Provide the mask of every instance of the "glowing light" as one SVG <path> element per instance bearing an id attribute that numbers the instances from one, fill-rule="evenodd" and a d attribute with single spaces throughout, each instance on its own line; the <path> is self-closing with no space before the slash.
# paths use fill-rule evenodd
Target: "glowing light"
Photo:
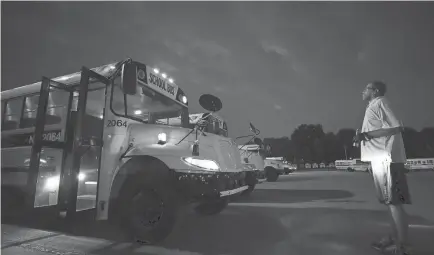
<path id="1" fill-rule="evenodd" d="M 59 188 L 60 178 L 59 176 L 54 176 L 46 179 L 44 188 L 46 191 L 53 192 L 57 190 Z"/>
<path id="2" fill-rule="evenodd" d="M 219 168 L 218 164 L 215 161 L 211 160 L 198 158 L 192 157 L 186 157 L 188 158 L 183 158 L 184 161 L 191 165 L 207 170 L 217 171 Z"/>
<path id="3" fill-rule="evenodd" d="M 80 173 L 78 176 L 78 180 L 81 181 L 83 181 L 86 177 L 87 176 L 83 173 Z"/>
<path id="4" fill-rule="evenodd" d="M 162 77 L 165 78 L 167 78 L 167 74 L 163 73 L 162 72 Z"/>
<path id="5" fill-rule="evenodd" d="M 136 110 L 135 109 L 134 114 L 138 115 L 142 114 L 142 111 L 140 110 Z"/>
<path id="6" fill-rule="evenodd" d="M 157 75 L 159 73 L 159 69 L 155 68 L 153 70 Z"/>
<path id="7" fill-rule="evenodd" d="M 160 133 L 159 135 L 158 133 L 158 138 L 159 142 L 166 142 L 167 141 L 167 137 L 166 133 Z"/>

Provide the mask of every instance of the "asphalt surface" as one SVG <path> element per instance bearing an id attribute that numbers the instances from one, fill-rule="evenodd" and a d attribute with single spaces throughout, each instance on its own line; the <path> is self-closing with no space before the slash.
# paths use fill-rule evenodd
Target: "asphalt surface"
<path id="1" fill-rule="evenodd" d="M 142 246 L 129 242 L 119 231 L 106 229 L 89 234 L 84 231 L 72 234 L 26 228 L 2 223 L 2 247 L 1 254 L 6 255 L 112 255 L 116 254 L 125 255 L 157 254 L 168 255 L 176 254 L 185 255 L 239 255 L 312 255 L 316 254 L 325 255 L 334 254 L 374 255 L 379 253 L 370 248 L 369 243 L 388 232 L 388 215 L 385 207 L 379 204 L 376 200 L 370 175 L 366 173 L 350 173 L 334 171 L 306 171 L 280 177 L 276 183 L 262 183 L 249 197 L 232 204 L 220 215 L 205 217 L 200 217 L 188 210 L 184 212 L 173 232 L 164 242 L 157 246 Z M 405 207 L 410 216 L 410 239 L 415 255 L 434 255 L 434 172 L 408 173 L 413 205 Z"/>

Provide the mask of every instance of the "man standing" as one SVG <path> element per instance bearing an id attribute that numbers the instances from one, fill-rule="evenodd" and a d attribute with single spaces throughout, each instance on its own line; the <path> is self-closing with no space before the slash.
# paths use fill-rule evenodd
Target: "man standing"
<path id="1" fill-rule="evenodd" d="M 406 161 L 406 157 L 403 140 L 401 133 L 403 128 L 391 109 L 388 101 L 384 96 L 386 92 L 386 86 L 383 82 L 375 81 L 368 84 L 363 92 L 363 100 L 368 101 L 361 132 L 357 132 L 353 142 L 361 146 L 361 160 L 371 162 L 373 178 L 375 187 L 380 203 L 387 205 L 391 215 L 391 222 L 393 233 L 393 237 L 389 235 L 379 241 L 372 244 L 374 248 L 387 254 L 402 255 L 409 254 L 406 248 L 407 243 L 408 223 L 407 215 L 403 208 L 403 204 L 411 204 L 411 201 L 406 178 L 404 165 Z"/>

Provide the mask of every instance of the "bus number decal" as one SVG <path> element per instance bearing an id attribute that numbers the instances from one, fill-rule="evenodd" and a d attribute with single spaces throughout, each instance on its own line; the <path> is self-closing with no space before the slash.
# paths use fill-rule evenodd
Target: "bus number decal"
<path id="1" fill-rule="evenodd" d="M 107 127 L 127 127 L 127 121 L 119 120 L 108 120 L 107 125 Z"/>
<path id="2" fill-rule="evenodd" d="M 56 131 L 54 132 L 47 132 L 42 134 L 42 139 L 43 141 L 47 141 L 56 142 L 61 141 L 61 136 L 62 132 L 60 131 Z M 32 134 L 31 137 L 30 135 L 25 143 L 28 144 L 33 144 L 34 142 L 34 137 Z"/>

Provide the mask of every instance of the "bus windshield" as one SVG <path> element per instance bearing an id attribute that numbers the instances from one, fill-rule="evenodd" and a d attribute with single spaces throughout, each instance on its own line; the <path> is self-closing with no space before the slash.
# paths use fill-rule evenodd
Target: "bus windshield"
<path id="1" fill-rule="evenodd" d="M 144 85 L 140 84 L 137 85 L 137 93 L 134 95 L 125 95 L 120 88 L 120 77 L 117 77 L 114 81 L 111 102 L 111 108 L 116 115 L 149 124 L 158 124 L 176 126 L 187 126 L 182 124 L 188 121 L 188 108 L 175 100 L 163 95 L 156 91 Z M 177 123 L 168 122 L 170 118 L 177 118 L 181 121 Z"/>

